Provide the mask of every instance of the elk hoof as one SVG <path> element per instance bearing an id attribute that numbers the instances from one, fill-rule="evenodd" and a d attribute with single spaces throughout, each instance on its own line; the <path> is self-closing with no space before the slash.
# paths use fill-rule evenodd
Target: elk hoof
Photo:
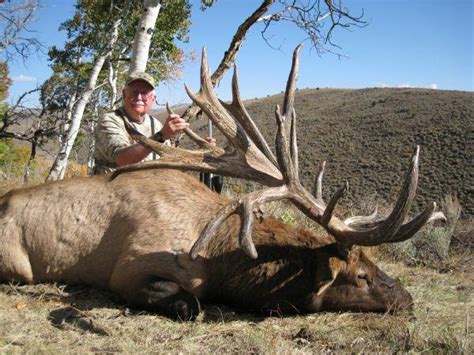
<path id="1" fill-rule="evenodd" d="M 201 308 L 199 300 L 195 297 L 191 295 L 185 299 L 179 299 L 170 304 L 170 309 L 171 313 L 170 316 L 177 320 L 188 321 L 192 321 L 196 319 L 200 312 Z"/>

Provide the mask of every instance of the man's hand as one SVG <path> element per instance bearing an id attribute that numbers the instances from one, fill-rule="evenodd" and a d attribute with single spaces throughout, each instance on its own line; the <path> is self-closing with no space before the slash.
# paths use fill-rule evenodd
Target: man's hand
<path id="1" fill-rule="evenodd" d="M 170 114 L 164 123 L 163 127 L 160 132 L 163 139 L 166 140 L 170 139 L 171 137 L 185 129 L 189 127 L 189 123 L 188 123 L 182 118 L 179 115 L 175 114 Z"/>
<path id="2" fill-rule="evenodd" d="M 206 137 L 206 141 L 211 144 L 214 145 L 216 145 L 216 141 L 217 142 L 215 138 L 213 137 Z"/>

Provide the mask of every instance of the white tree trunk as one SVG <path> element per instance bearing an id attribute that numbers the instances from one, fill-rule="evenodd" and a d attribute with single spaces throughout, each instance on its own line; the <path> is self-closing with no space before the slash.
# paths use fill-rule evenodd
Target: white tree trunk
<path id="1" fill-rule="evenodd" d="M 151 40 L 154 31 L 156 20 L 161 8 L 160 0 L 145 0 L 142 15 L 139 22 L 135 36 L 130 66 L 129 69 L 129 73 L 138 72 L 144 72 L 146 68 Z"/>
<path id="2" fill-rule="evenodd" d="M 98 105 L 95 105 L 95 106 L 92 119 L 89 121 L 88 132 L 90 135 L 90 141 L 88 153 L 88 159 L 87 163 L 88 169 L 88 174 L 91 175 L 94 173 L 93 171 L 95 164 L 94 154 L 95 152 L 95 143 L 96 143 L 94 135 L 95 128 L 97 124 L 99 116 L 99 112 Z"/>
<path id="3" fill-rule="evenodd" d="M 109 108 L 112 109 L 114 108 L 114 105 L 117 99 L 117 84 L 118 74 L 116 70 L 114 69 L 113 64 L 112 62 L 109 62 L 109 66 L 108 68 L 109 72 L 108 79 L 111 90 L 111 97 L 109 105 Z"/>
<path id="4" fill-rule="evenodd" d="M 96 86 L 97 79 L 106 59 L 111 53 L 118 36 L 118 28 L 122 21 L 119 19 L 114 22 L 109 41 L 105 53 L 99 54 L 97 56 L 87 85 L 85 89 L 82 93 L 74 109 L 68 133 L 63 143 L 46 180 L 51 181 L 62 179 L 64 178 L 69 156 L 80 128 L 82 119 L 85 109 L 90 97 Z"/>
<path id="5" fill-rule="evenodd" d="M 65 143 L 67 135 L 67 133 L 69 130 L 74 107 L 76 102 L 77 94 L 77 90 L 75 90 L 72 95 L 69 101 L 67 106 L 66 115 L 64 120 L 61 124 L 60 126 L 59 145 L 61 146 Z"/>

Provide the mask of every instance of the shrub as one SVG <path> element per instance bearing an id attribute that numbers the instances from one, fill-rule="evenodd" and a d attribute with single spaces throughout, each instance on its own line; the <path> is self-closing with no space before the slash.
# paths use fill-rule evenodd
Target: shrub
<path id="1" fill-rule="evenodd" d="M 81 164 L 74 161 L 69 161 L 66 169 L 65 178 L 69 178 L 83 176 L 87 176 L 88 174 L 88 168 L 86 164 Z"/>
<path id="2" fill-rule="evenodd" d="M 457 198 L 451 195 L 447 195 L 441 203 L 441 208 L 445 214 L 447 221 L 442 225 L 437 225 L 429 224 L 410 239 L 402 243 L 393 244 L 389 247 L 383 245 L 382 249 L 394 257 L 411 265 L 423 265 L 435 268 L 442 268 L 444 264 L 448 261 L 451 242 L 461 213 L 461 207 Z"/>
<path id="3" fill-rule="evenodd" d="M 30 149 L 25 146 L 19 146 L 13 141 L 9 139 L 2 139 L 0 142 L 0 169 L 6 177 L 17 177 L 23 175 L 25 168 L 30 156 Z"/>

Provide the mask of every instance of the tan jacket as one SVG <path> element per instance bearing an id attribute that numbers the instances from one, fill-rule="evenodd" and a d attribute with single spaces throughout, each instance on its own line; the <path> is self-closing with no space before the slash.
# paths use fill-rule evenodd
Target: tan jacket
<path id="1" fill-rule="evenodd" d="M 114 111 L 106 113 L 101 117 L 95 130 L 95 148 L 94 157 L 95 161 L 94 174 L 109 172 L 118 168 L 114 162 L 115 153 L 120 149 L 131 145 L 135 143 L 125 128 L 125 124 L 123 118 Z M 144 135 L 150 137 L 162 129 L 162 123 L 150 115 L 146 115 L 143 122 L 139 123 L 129 120 L 131 126 Z M 143 161 L 151 160 L 160 157 L 155 153 L 150 153 Z M 152 132 L 152 124 L 151 120 L 153 120 L 154 126 L 154 132 Z"/>

